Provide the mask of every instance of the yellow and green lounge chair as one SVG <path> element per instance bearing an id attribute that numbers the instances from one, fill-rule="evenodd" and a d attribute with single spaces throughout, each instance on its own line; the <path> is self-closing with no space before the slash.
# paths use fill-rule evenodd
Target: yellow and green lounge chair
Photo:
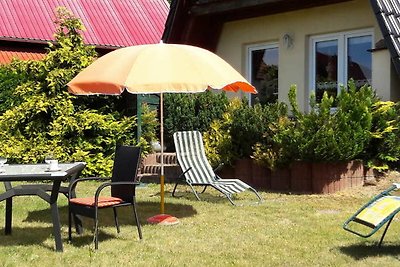
<path id="1" fill-rule="evenodd" d="M 362 237 L 366 238 L 372 236 L 376 232 L 386 223 L 386 227 L 382 235 L 378 246 L 382 246 L 381 245 L 388 229 L 393 219 L 400 210 L 400 196 L 393 195 L 400 187 L 400 183 L 394 183 L 393 185 L 373 198 L 361 208 L 351 217 L 344 223 L 343 228 L 348 231 Z"/>

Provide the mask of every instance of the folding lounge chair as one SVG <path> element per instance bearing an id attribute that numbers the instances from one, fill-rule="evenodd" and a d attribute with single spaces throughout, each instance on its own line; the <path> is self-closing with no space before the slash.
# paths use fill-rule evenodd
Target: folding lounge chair
<path id="1" fill-rule="evenodd" d="M 400 188 L 400 184 L 396 183 L 390 187 L 373 198 L 356 212 L 355 214 L 344 223 L 343 228 L 348 231 L 357 235 L 365 238 L 369 237 L 379 230 L 381 227 L 387 223 L 386 227 L 382 235 L 378 246 L 380 247 L 388 229 L 393 219 L 400 210 L 400 196 L 391 195 Z"/>
<path id="2" fill-rule="evenodd" d="M 215 174 L 208 161 L 205 154 L 201 133 L 197 131 L 184 131 L 174 133 L 174 140 L 178 162 L 183 172 L 180 178 L 183 178 L 186 183 L 190 186 L 198 200 L 200 200 L 200 198 L 193 186 L 204 186 L 203 194 L 207 187 L 207 186 L 211 186 L 225 195 L 234 206 L 235 204 L 232 199 L 232 194 L 242 192 L 248 189 L 254 192 L 258 198 L 258 202 L 263 201 L 255 189 L 238 179 L 222 179 Z M 173 190 L 172 195 L 175 196 L 175 192 L 179 182 L 178 180 Z"/>

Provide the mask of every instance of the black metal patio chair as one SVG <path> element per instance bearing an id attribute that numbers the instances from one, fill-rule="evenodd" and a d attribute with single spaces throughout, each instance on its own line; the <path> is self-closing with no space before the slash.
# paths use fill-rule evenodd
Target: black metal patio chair
<path id="1" fill-rule="evenodd" d="M 112 174 L 111 180 L 107 178 L 90 177 L 77 179 L 70 184 L 68 198 L 69 196 L 69 211 L 68 222 L 69 226 L 68 230 L 70 242 L 72 239 L 71 229 L 72 219 L 72 215 L 79 215 L 92 218 L 94 219 L 94 237 L 95 249 L 98 249 L 98 212 L 100 209 L 113 208 L 115 225 L 119 234 L 120 231 L 117 214 L 117 208 L 131 205 L 133 208 L 133 214 L 136 222 L 139 238 L 142 239 L 141 225 L 140 224 L 136 208 L 135 191 L 136 187 L 139 183 L 136 180 L 140 159 L 141 150 L 140 147 L 121 146 L 116 149 Z M 108 181 L 101 184 L 97 189 L 94 196 L 80 198 L 76 197 L 72 194 L 79 182 L 93 180 Z M 101 196 L 103 189 L 111 187 L 111 196 Z"/>

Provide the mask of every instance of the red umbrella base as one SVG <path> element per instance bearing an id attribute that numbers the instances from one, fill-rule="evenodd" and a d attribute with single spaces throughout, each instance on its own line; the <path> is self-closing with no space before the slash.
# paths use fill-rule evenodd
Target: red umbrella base
<path id="1" fill-rule="evenodd" d="M 147 219 L 147 222 L 151 224 L 166 225 L 174 225 L 179 223 L 179 221 L 176 217 L 166 214 L 160 214 L 151 217 Z"/>

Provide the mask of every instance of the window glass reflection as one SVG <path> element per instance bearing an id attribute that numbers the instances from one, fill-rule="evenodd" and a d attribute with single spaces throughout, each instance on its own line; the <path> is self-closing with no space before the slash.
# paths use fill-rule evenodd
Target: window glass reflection
<path id="1" fill-rule="evenodd" d="M 361 87 L 365 84 L 371 84 L 372 70 L 372 56 L 369 51 L 372 47 L 372 36 L 360 36 L 358 37 L 352 37 L 348 38 L 348 52 L 347 69 L 348 79 L 353 79 L 355 82 L 357 87 Z"/>
<path id="2" fill-rule="evenodd" d="M 268 48 L 266 49 L 253 50 L 251 53 L 251 71 L 252 69 L 251 78 L 251 82 L 256 88 L 259 93 L 255 95 L 251 95 L 251 103 L 263 103 L 261 104 L 277 102 L 278 98 L 278 65 L 279 55 L 278 48 Z"/>
<path id="3" fill-rule="evenodd" d="M 317 102 L 320 102 L 324 93 L 327 92 L 328 96 L 332 96 L 336 97 L 337 93 L 337 88 L 338 76 L 337 72 L 338 68 L 338 40 L 330 40 L 328 41 L 324 41 L 316 42 L 315 55 L 316 60 L 315 79 L 315 90 L 316 98 Z"/>

